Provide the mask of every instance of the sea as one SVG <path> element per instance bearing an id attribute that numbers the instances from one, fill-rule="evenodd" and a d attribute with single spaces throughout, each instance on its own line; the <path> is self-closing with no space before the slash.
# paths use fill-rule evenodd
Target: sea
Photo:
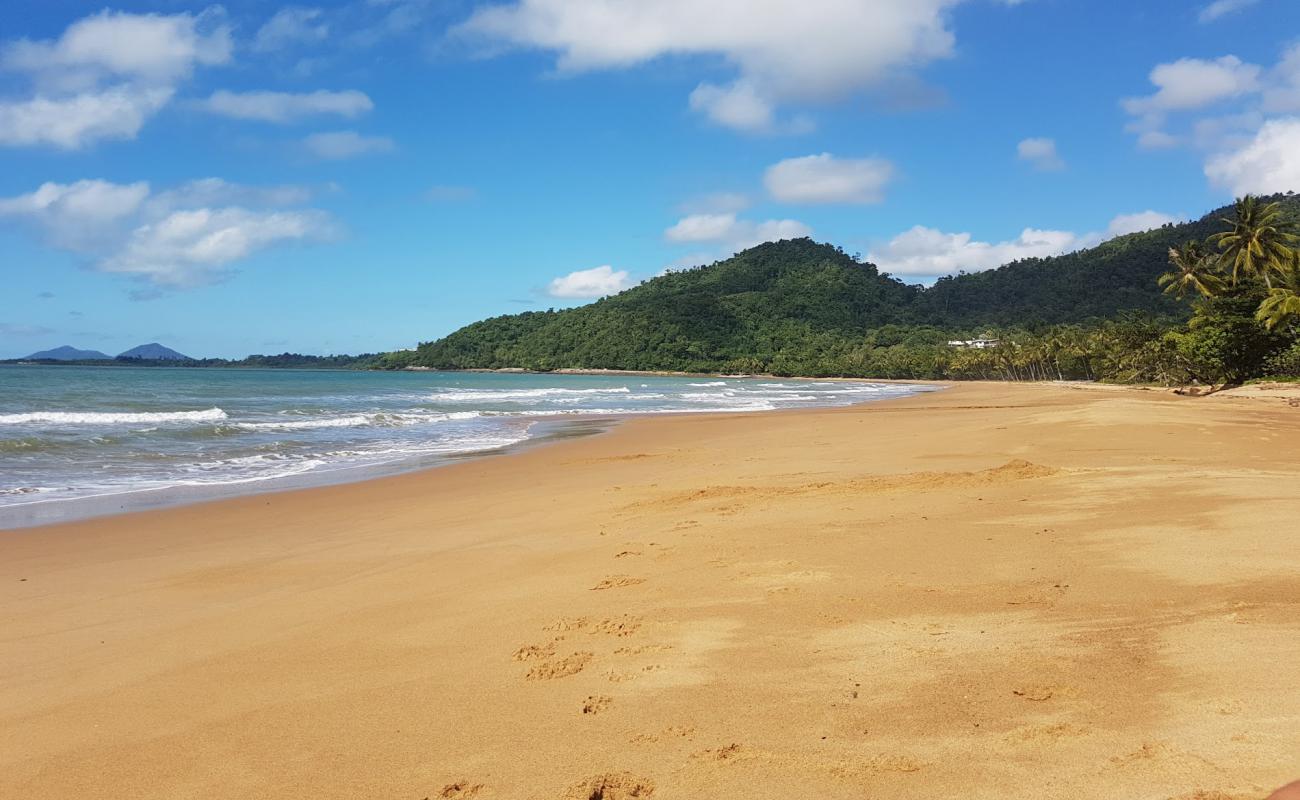
<path id="1" fill-rule="evenodd" d="M 855 404 L 914 394 L 933 387 L 860 381 L 508 373 L 406 372 L 0 365 L 0 528 L 11 528 L 240 494 L 360 479 L 508 452 L 531 443 L 598 432 L 633 415 L 760 411 Z"/>

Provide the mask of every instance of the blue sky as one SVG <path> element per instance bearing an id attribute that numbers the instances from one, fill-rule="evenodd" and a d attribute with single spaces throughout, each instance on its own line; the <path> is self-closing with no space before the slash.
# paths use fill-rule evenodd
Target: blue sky
<path id="1" fill-rule="evenodd" d="M 1241 193 L 1300 190 L 1300 4 L 1287 0 L 1150 1 L 1009 0 L 520 0 L 482 4 L 452 0 L 362 0 L 294 5 L 235 0 L 220 6 L 167 0 L 114 4 L 48 0 L 6 9 L 0 35 L 0 358 L 66 343 L 113 353 L 155 339 L 195 356 L 240 356 L 254 352 L 361 352 L 412 346 L 485 316 L 583 303 L 674 267 L 712 261 L 762 240 L 806 234 L 860 253 L 911 282 L 1089 245 L 1109 236 L 1203 213 Z"/>

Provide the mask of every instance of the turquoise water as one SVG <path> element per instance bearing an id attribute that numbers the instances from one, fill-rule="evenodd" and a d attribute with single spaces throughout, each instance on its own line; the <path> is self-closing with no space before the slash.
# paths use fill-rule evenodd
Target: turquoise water
<path id="1" fill-rule="evenodd" d="M 842 405 L 914 393 L 926 387 L 860 382 L 471 373 L 314 371 L 96 367 L 0 366 L 0 525 L 28 524 L 60 517 L 53 503 L 160 492 L 152 504 L 312 483 L 322 483 L 430 465 L 470 455 L 494 453 L 559 429 L 555 424 L 637 414 L 739 411 Z"/>

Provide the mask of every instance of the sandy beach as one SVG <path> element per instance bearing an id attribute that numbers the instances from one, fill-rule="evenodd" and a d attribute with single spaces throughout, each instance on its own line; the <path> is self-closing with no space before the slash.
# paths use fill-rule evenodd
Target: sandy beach
<path id="1" fill-rule="evenodd" d="M 120 516 L 0 534 L 0 796 L 16 798 L 369 798 L 684 799 L 717 798 L 1257 798 L 1300 773 L 1300 414 L 1283 396 L 1194 398 L 1134 390 L 1096 391 L 1049 385 L 959 384 L 941 392 L 842 409 L 633 420 L 606 434 L 399 477 Z"/>

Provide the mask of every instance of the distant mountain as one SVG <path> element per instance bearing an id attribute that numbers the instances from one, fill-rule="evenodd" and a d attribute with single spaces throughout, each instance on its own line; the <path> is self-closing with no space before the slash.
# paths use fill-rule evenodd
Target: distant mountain
<path id="1" fill-rule="evenodd" d="M 118 359 L 164 360 L 189 361 L 194 359 L 169 348 L 158 343 L 149 343 L 129 349 L 117 355 Z"/>
<path id="2" fill-rule="evenodd" d="M 37 352 L 27 356 L 25 360 L 58 360 L 62 361 L 85 360 L 112 360 L 111 356 L 96 350 L 84 350 L 65 345 L 56 348 Z"/>

